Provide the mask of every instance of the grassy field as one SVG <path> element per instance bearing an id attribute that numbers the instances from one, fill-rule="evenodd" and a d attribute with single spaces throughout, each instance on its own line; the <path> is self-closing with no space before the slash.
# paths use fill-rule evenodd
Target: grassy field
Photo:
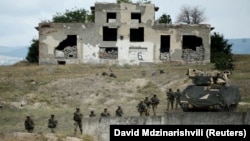
<path id="1" fill-rule="evenodd" d="M 98 114 L 102 111 L 104 107 L 108 107 L 114 117 L 114 112 L 118 104 L 122 106 L 125 112 L 125 116 L 137 116 L 136 105 L 146 96 L 150 97 L 156 93 L 161 100 L 157 114 L 160 115 L 164 114 L 166 107 L 166 96 L 165 92 L 169 88 L 176 90 L 177 88 L 184 89 L 190 81 L 186 75 L 187 69 L 192 68 L 205 71 L 211 71 L 215 69 L 213 64 L 206 65 L 190 64 L 185 65 L 176 63 L 166 64 L 146 64 L 135 66 L 126 65 L 124 66 L 90 65 L 86 64 L 76 65 L 60 65 L 56 66 L 52 65 L 40 66 L 33 64 L 28 64 L 23 62 L 12 66 L 0 66 L 0 105 L 2 106 L 0 109 L 1 114 L 0 119 L 0 134 L 16 132 L 25 132 L 23 124 L 26 115 L 30 115 L 36 120 L 36 131 L 43 133 L 49 132 L 47 125 L 47 120 L 53 112 L 59 120 L 59 127 L 57 133 L 60 136 L 72 135 L 73 129 L 72 115 L 76 106 L 82 109 L 84 116 L 88 116 L 90 110 L 94 110 Z M 230 77 L 230 81 L 234 85 L 239 86 L 242 97 L 241 102 L 250 103 L 250 90 L 249 86 L 250 82 L 250 55 L 234 55 L 235 69 Z M 246 104 L 240 105 L 238 111 L 244 111 L 250 106 Z M 117 77 L 109 77 L 112 72 Z M 181 113 L 181 108 L 176 111 Z M 160 74 L 161 70 L 165 73 Z"/>

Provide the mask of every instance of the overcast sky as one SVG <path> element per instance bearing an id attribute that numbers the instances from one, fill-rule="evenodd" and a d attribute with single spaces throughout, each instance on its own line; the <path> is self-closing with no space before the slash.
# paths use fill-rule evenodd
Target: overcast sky
<path id="1" fill-rule="evenodd" d="M 35 28 L 38 24 L 40 22 L 44 20 L 51 20 L 54 15 L 58 12 L 63 13 L 67 10 L 84 8 L 86 10 L 90 11 L 90 6 L 94 6 L 94 2 L 116 2 L 116 0 L 0 0 L 0 46 L 5 46 L 14 47 L 21 46 L 19 47 L 29 46 L 33 38 L 38 38 L 38 33 Z M 212 32 L 217 32 L 224 35 L 225 39 L 238 38 L 250 38 L 250 0 L 150 0 L 156 6 L 160 8 L 155 14 L 156 19 L 160 17 L 164 13 L 169 14 L 174 22 L 177 15 L 180 11 L 180 8 L 184 5 L 195 6 L 199 6 L 200 8 L 205 10 L 205 15 L 207 18 L 204 23 L 209 24 L 215 28 Z M 133 2 L 137 2 L 139 0 L 133 0 Z"/>

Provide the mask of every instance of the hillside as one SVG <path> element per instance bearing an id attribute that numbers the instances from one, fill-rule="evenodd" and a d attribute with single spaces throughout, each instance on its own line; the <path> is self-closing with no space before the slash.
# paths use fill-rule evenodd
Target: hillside
<path id="1" fill-rule="evenodd" d="M 137 116 L 139 115 L 136 109 L 136 105 L 147 96 L 150 97 L 156 94 L 160 99 L 160 104 L 157 110 L 157 115 L 163 115 L 166 110 L 166 90 L 171 87 L 174 91 L 178 88 L 182 90 L 191 83 L 186 74 L 188 68 L 193 68 L 206 71 L 214 68 L 212 64 L 208 65 L 200 65 L 192 64 L 186 65 L 173 63 L 169 64 L 143 64 L 138 66 L 94 65 L 76 65 L 40 66 L 21 63 L 11 66 L 0 66 L 0 102 L 1 108 L 0 125 L 0 137 L 13 132 L 25 132 L 23 125 L 26 115 L 32 116 L 36 122 L 36 132 L 45 133 L 49 132 L 46 125 L 50 114 L 55 114 L 59 121 L 60 128 L 58 128 L 57 134 L 60 136 L 70 136 L 73 132 L 73 128 L 72 115 L 76 107 L 80 107 L 85 117 L 87 117 L 92 109 L 99 116 L 104 108 L 108 108 L 112 116 L 114 116 L 114 112 L 118 105 L 122 107 L 126 116 Z M 236 55 L 234 58 L 236 68 L 230 77 L 230 84 L 239 86 L 242 96 L 242 103 L 239 107 L 238 111 L 244 111 L 250 106 L 243 103 L 250 103 L 250 89 L 248 85 L 250 82 L 250 67 L 249 63 L 250 59 L 250 55 Z M 173 112 L 182 112 L 180 108 Z M 115 77 L 110 76 L 111 72 Z"/>
<path id="2" fill-rule="evenodd" d="M 242 38 L 238 39 L 228 39 L 228 43 L 232 44 L 232 53 L 237 54 L 250 54 L 250 38 Z"/>

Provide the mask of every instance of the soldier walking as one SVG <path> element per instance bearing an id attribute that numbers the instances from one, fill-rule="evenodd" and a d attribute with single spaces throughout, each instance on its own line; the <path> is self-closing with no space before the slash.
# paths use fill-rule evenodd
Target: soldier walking
<path id="1" fill-rule="evenodd" d="M 75 110 L 73 118 L 74 122 L 74 131 L 75 135 L 77 132 L 77 128 L 81 129 L 80 130 L 81 135 L 82 133 L 82 117 L 83 117 L 82 113 L 81 113 L 79 108 L 76 108 L 76 112 Z"/>
<path id="2" fill-rule="evenodd" d="M 121 106 L 118 106 L 117 110 L 116 108 L 116 117 L 122 117 L 123 115 L 123 108 L 122 110 Z"/>
<path id="3" fill-rule="evenodd" d="M 50 118 L 48 120 L 48 128 L 50 128 L 52 133 L 55 133 L 55 128 L 57 127 L 58 121 L 56 120 L 54 115 L 52 114 Z"/>
<path id="4" fill-rule="evenodd" d="M 143 101 L 139 101 L 141 102 L 137 105 L 137 109 L 140 115 L 140 116 L 144 116 L 146 112 L 146 105 Z"/>
<path id="5" fill-rule="evenodd" d="M 168 103 L 167 105 L 167 109 L 168 111 L 170 106 L 173 111 L 173 106 L 175 98 L 174 95 L 174 93 L 171 88 L 170 88 L 168 92 L 167 93 L 167 99 Z"/>
<path id="6" fill-rule="evenodd" d="M 157 107 L 160 102 L 160 101 L 157 96 L 158 95 L 153 95 L 153 97 L 151 99 L 152 109 L 155 117 L 156 114 L 156 111 Z"/>
<path id="7" fill-rule="evenodd" d="M 178 107 L 179 104 L 180 106 L 180 100 L 181 94 L 180 89 L 177 89 L 177 90 L 175 94 L 175 109 L 179 108 Z"/>
<path id="8" fill-rule="evenodd" d="M 24 123 L 25 129 L 26 129 L 28 133 L 32 133 L 34 129 L 34 125 L 35 125 L 33 120 L 30 116 L 26 116 L 26 119 Z"/>

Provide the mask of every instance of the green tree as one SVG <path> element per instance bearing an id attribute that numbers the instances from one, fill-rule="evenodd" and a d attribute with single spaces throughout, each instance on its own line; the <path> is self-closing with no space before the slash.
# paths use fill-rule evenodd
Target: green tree
<path id="1" fill-rule="evenodd" d="M 32 39 L 32 42 L 29 48 L 28 53 L 26 57 L 26 60 L 31 63 L 38 63 L 39 59 L 39 50 L 38 52 L 39 48 L 38 50 L 39 44 L 39 40 L 37 39 Z"/>
<path id="2" fill-rule="evenodd" d="M 86 19 L 90 20 L 86 17 L 88 17 L 88 12 L 84 9 L 73 9 L 71 10 L 67 10 L 63 13 L 55 13 L 57 14 L 53 16 L 52 21 L 53 22 L 71 23 L 72 22 L 80 22 L 84 23 L 86 20 Z"/>
<path id="3" fill-rule="evenodd" d="M 116 0 L 117 3 L 122 3 L 120 2 L 128 3 L 132 3 L 132 1 L 128 0 Z"/>
<path id="4" fill-rule="evenodd" d="M 221 34 L 214 32 L 211 36 L 211 62 L 215 64 L 216 69 L 222 70 L 224 69 L 228 69 L 233 70 L 234 68 L 233 61 L 232 63 L 232 58 L 233 54 L 231 53 L 232 49 L 231 51 L 232 44 L 230 44 L 229 45 L 228 40 L 224 39 L 224 36 Z"/>
<path id="5" fill-rule="evenodd" d="M 151 1 L 149 0 L 139 0 L 135 3 L 147 4 L 151 4 Z"/>
<path id="6" fill-rule="evenodd" d="M 171 24 L 172 22 L 171 16 L 164 13 L 158 20 L 159 23 L 162 23 Z"/>

